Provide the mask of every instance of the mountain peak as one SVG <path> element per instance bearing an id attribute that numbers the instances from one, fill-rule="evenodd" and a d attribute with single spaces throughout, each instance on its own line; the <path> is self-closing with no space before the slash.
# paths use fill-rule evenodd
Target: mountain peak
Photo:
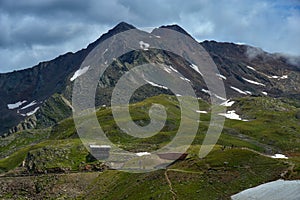
<path id="1" fill-rule="evenodd" d="M 109 30 L 108 34 L 110 32 L 116 33 L 114 34 L 125 31 L 132 29 L 134 29 L 136 28 L 132 25 L 122 21 L 123 22 L 118 23 L 113 29 Z"/>
<path id="2" fill-rule="evenodd" d="M 101 41 L 103 41 L 108 38 L 119 33 L 129 30 L 134 29 L 136 29 L 137 28 L 132 25 L 122 21 L 123 22 L 118 23 L 115 27 L 111 29 L 106 33 L 104 34 L 94 42 L 89 45 L 88 48 L 93 48 L 98 45 Z"/>
<path id="3" fill-rule="evenodd" d="M 186 32 L 183 28 L 176 24 L 171 24 L 173 25 L 167 25 L 159 27 L 160 28 L 165 28 L 177 31 L 186 35 L 192 37 L 189 33 Z"/>

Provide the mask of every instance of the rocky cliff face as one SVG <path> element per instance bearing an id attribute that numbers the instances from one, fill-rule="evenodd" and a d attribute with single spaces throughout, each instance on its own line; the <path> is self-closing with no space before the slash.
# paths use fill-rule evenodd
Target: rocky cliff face
<path id="1" fill-rule="evenodd" d="M 86 48 L 74 53 L 67 53 L 58 57 L 53 60 L 39 63 L 39 64 L 31 68 L 26 69 L 3 74 L 0 74 L 0 136 L 5 133 L 22 129 L 27 127 L 27 114 L 31 114 L 35 109 L 39 107 L 55 93 L 63 93 L 70 98 L 71 83 L 70 78 L 80 66 L 82 62 L 89 52 L 102 41 L 109 37 L 122 31 L 134 28 L 133 26 L 122 22 L 107 33 L 101 36 L 99 39 L 92 43 Z M 9 109 L 9 105 L 13 105 L 23 101 L 27 101 L 21 106 Z M 33 102 L 35 102 L 34 106 L 29 106 L 26 110 L 21 107 L 26 106 Z"/>
<path id="2" fill-rule="evenodd" d="M 106 39 L 120 32 L 135 28 L 131 25 L 122 22 L 112 29 L 86 48 L 74 53 L 68 53 L 58 57 L 51 61 L 41 63 L 31 68 L 4 74 L 0 74 L 0 135 L 10 132 L 14 132 L 38 126 L 45 127 L 53 125 L 62 119 L 71 115 L 72 109 L 70 105 L 73 83 L 70 79 L 78 69 L 88 53 L 100 43 Z M 245 45 L 239 45 L 231 43 L 221 43 L 213 41 L 205 41 L 200 43 L 210 55 L 216 64 L 220 73 L 216 75 L 223 80 L 228 98 L 250 95 L 257 96 L 263 96 L 265 95 L 274 97 L 287 96 L 292 96 L 296 97 L 300 90 L 300 67 L 296 64 L 292 64 L 283 56 L 276 54 L 270 54 L 259 49 Z M 112 63 L 111 66 L 99 80 L 99 85 L 96 97 L 96 106 L 109 105 L 112 91 L 119 78 L 127 71 L 138 65 L 150 62 L 166 64 L 171 66 L 191 81 L 193 87 L 197 95 L 204 99 L 209 100 L 209 92 L 202 77 L 191 67 L 189 63 L 180 57 L 168 52 L 157 50 L 151 50 L 147 51 L 139 51 L 131 52 L 122 56 Z M 139 101 L 147 97 L 163 93 L 171 94 L 169 90 L 165 90 L 152 85 L 146 85 L 148 86 L 136 92 L 132 99 L 134 101 Z M 180 32 L 184 34 L 190 35 L 180 27 L 175 25 L 161 27 L 172 29 Z M 142 33 L 150 36 L 159 34 L 159 29 L 154 29 L 152 33 Z M 126 46 L 126 40 L 120 46 Z M 22 105 L 16 105 L 22 101 Z"/>
<path id="3" fill-rule="evenodd" d="M 231 43 L 220 43 L 213 41 L 203 41 L 201 44 L 209 53 L 218 67 L 219 71 L 227 78 L 224 82 L 227 86 L 232 85 L 245 91 L 249 91 L 256 95 L 261 94 L 263 91 L 269 95 L 276 97 L 295 94 L 299 91 L 300 87 L 299 80 L 300 66 L 300 62 L 292 64 L 287 57 L 277 54 L 272 54 L 265 52 L 260 49 L 246 45 L 239 45 Z M 227 94 L 234 95 L 231 90 L 227 90 Z"/>

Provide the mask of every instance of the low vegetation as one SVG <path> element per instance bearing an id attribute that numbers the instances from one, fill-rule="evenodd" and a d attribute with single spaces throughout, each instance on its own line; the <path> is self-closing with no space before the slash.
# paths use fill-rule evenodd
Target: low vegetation
<path id="1" fill-rule="evenodd" d="M 50 128 L 25 131 L 16 133 L 0 140 L 0 149 L 1 153 L 0 170 L 5 177 L 0 178 L 0 198 L 15 199 L 23 197 L 50 198 L 95 199 L 197 199 L 228 199 L 233 194 L 250 187 L 263 183 L 281 178 L 290 179 L 300 179 L 300 154 L 299 143 L 300 133 L 299 108 L 296 104 L 286 100 L 263 97 L 246 97 L 233 100 L 237 102 L 227 110 L 234 110 L 248 121 L 242 121 L 226 119 L 222 134 L 213 150 L 207 157 L 200 159 L 198 153 L 210 121 L 210 107 L 206 102 L 199 100 L 200 110 L 208 111 L 207 115 L 201 113 L 198 133 L 188 151 L 188 156 L 183 160 L 177 161 L 166 169 L 147 173 L 136 174 L 113 170 L 107 170 L 104 163 L 90 159 L 89 153 L 78 138 L 73 119 L 68 118 L 57 123 Z M 148 110 L 153 103 L 163 104 L 167 109 L 168 119 L 163 129 L 155 136 L 143 139 L 133 137 L 123 133 L 118 127 L 115 122 L 110 108 L 102 108 L 97 111 L 97 116 L 102 128 L 110 140 L 124 149 L 131 151 L 150 151 L 160 148 L 173 139 L 180 123 L 180 111 L 176 97 L 165 95 L 159 95 L 131 105 L 130 109 L 131 117 L 137 124 L 146 125 L 149 121 Z M 290 159 L 274 159 L 269 156 L 278 153 L 286 154 Z M 4 190 L 4 188 L 12 186 L 16 189 Z M 39 176 L 30 177 L 30 173 Z M 22 183 L 25 190 L 20 189 Z M 13 180 L 21 184 L 16 184 Z"/>

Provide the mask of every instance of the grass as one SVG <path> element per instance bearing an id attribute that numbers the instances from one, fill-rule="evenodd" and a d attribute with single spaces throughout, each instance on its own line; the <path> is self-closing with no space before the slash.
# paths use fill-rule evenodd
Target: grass
<path id="1" fill-rule="evenodd" d="M 300 128 L 298 116 L 299 108 L 285 100 L 273 99 L 266 97 L 247 97 L 234 100 L 238 102 L 229 110 L 235 110 L 245 118 L 251 120 L 247 122 L 226 119 L 223 131 L 213 151 L 206 158 L 198 159 L 198 153 L 209 124 L 210 114 L 201 114 L 199 128 L 195 138 L 188 151 L 189 155 L 185 160 L 176 162 L 166 170 L 161 170 L 143 174 L 133 174 L 111 170 L 105 171 L 91 181 L 86 181 L 84 187 L 86 191 L 72 197 L 79 199 L 171 199 L 173 195 L 170 191 L 170 187 L 165 177 L 166 172 L 178 199 L 228 199 L 230 195 L 253 186 L 280 178 L 280 174 L 294 165 L 293 171 L 289 172 L 286 178 L 293 179 L 300 179 L 300 160 L 299 139 Z M 80 166 L 89 163 L 86 159 L 88 154 L 77 135 L 73 119 L 68 118 L 61 121 L 49 129 L 41 129 L 17 133 L 0 140 L 1 155 L 10 155 L 0 160 L 0 171 L 5 172 L 15 169 L 27 158 L 34 166 L 33 171 L 41 173 L 55 169 L 65 169 L 75 172 L 80 171 Z M 181 112 L 175 97 L 161 95 L 130 105 L 131 118 L 138 124 L 146 126 L 149 122 L 148 110 L 154 102 L 164 105 L 167 109 L 168 118 L 164 127 L 158 134 L 149 138 L 136 138 L 123 133 L 118 127 L 115 122 L 110 108 L 102 108 L 97 111 L 97 118 L 108 138 L 119 146 L 131 151 L 152 151 L 162 147 L 172 140 L 176 133 L 179 125 Z M 246 148 L 263 153 L 274 153 L 281 152 L 289 156 L 290 160 L 276 160 L 242 148 Z M 201 110 L 210 111 L 210 107 L 206 102 L 199 100 Z"/>
<path id="2" fill-rule="evenodd" d="M 64 140 L 47 140 L 34 145 L 24 147 L 15 152 L 7 158 L 0 160 L 0 171 L 5 172 L 13 169 L 20 165 L 26 158 L 30 157 L 30 165 L 34 166 L 29 171 L 41 173 L 48 170 L 49 171 L 53 169 L 65 169 L 68 171 L 78 171 L 81 162 L 85 163 L 88 155 L 88 151 L 84 147 L 79 139 L 66 139 Z"/>
<path id="3" fill-rule="evenodd" d="M 0 148 L 1 156 L 2 158 L 7 156 L 13 153 L 19 149 L 30 145 L 36 144 L 48 138 L 48 137 L 50 133 L 50 129 L 48 128 L 49 129 L 31 130 L 27 130 L 10 135 L 7 137 L 1 139 L 0 142 Z"/>
<path id="4" fill-rule="evenodd" d="M 279 101 L 280 100 L 272 100 L 272 101 L 268 98 L 250 98 L 250 101 L 247 97 L 246 99 L 242 99 L 237 103 L 238 108 L 244 115 L 249 117 L 250 121 L 246 123 L 234 120 L 227 120 L 224 126 L 232 128 L 237 132 L 250 136 L 256 139 L 258 142 L 273 146 L 282 151 L 289 151 L 294 150 L 299 151 L 299 143 L 294 141 L 299 141 L 300 133 L 299 119 L 296 118 L 297 110 L 295 107 L 289 105 Z"/>
<path id="5" fill-rule="evenodd" d="M 218 145 L 206 158 L 202 159 L 195 157 L 191 157 L 187 160 L 176 162 L 168 171 L 160 170 L 143 174 L 135 174 L 118 171 L 113 171 L 109 170 L 99 174 L 97 178 L 90 182 L 86 182 L 86 192 L 76 197 L 76 199 L 168 199 L 172 199 L 172 193 L 165 177 L 165 171 L 170 180 L 177 199 L 214 199 L 218 198 L 227 199 L 233 194 L 247 188 L 255 186 L 262 183 L 274 180 L 279 178 L 279 174 L 288 167 L 281 161 L 265 157 L 246 150 L 234 149 L 228 149 L 223 152 Z M 229 162 L 225 166 L 224 162 Z"/>

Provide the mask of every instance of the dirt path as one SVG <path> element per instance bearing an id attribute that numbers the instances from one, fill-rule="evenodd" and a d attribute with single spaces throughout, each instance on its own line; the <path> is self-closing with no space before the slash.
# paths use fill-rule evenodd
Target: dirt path
<path id="1" fill-rule="evenodd" d="M 166 180 L 170 189 L 171 194 L 172 192 L 173 198 L 172 196 L 173 200 L 175 200 L 177 199 L 177 196 L 173 189 L 172 184 L 167 174 L 168 169 L 167 171 L 166 169 L 164 176 L 165 175 Z"/>
<path id="2" fill-rule="evenodd" d="M 282 174 L 281 172 L 281 177 L 284 178 L 292 179 L 291 178 L 292 174 L 293 176 L 295 164 L 290 162 L 288 162 L 290 166 L 289 166 L 287 170 L 285 170 Z M 290 171 L 290 173 L 287 178 L 286 176 Z"/>
<path id="3" fill-rule="evenodd" d="M 243 147 L 239 148 L 239 149 L 251 151 L 252 152 L 260 155 L 266 157 L 271 158 L 271 155 L 270 155 L 263 153 L 260 152 L 246 147 Z"/>
<path id="4" fill-rule="evenodd" d="M 234 137 L 247 142 L 257 146 L 258 147 L 259 147 L 263 148 L 265 152 L 269 153 L 276 152 L 279 150 L 277 149 L 276 148 L 266 144 L 262 143 L 261 143 L 256 139 L 244 134 L 238 133 L 240 132 L 235 132 L 235 134 L 225 133 L 226 134 Z"/>
<path id="5" fill-rule="evenodd" d="M 172 171 L 186 173 L 201 174 L 203 174 L 203 172 L 199 171 L 201 172 L 197 171 L 191 171 L 187 170 L 175 169 L 167 169 L 167 171 Z"/>
<path id="6" fill-rule="evenodd" d="M 291 174 L 290 172 L 288 179 L 290 179 L 294 172 L 295 163 L 294 165 L 294 163 L 290 163 L 291 165 L 288 170 L 290 170 Z"/>

